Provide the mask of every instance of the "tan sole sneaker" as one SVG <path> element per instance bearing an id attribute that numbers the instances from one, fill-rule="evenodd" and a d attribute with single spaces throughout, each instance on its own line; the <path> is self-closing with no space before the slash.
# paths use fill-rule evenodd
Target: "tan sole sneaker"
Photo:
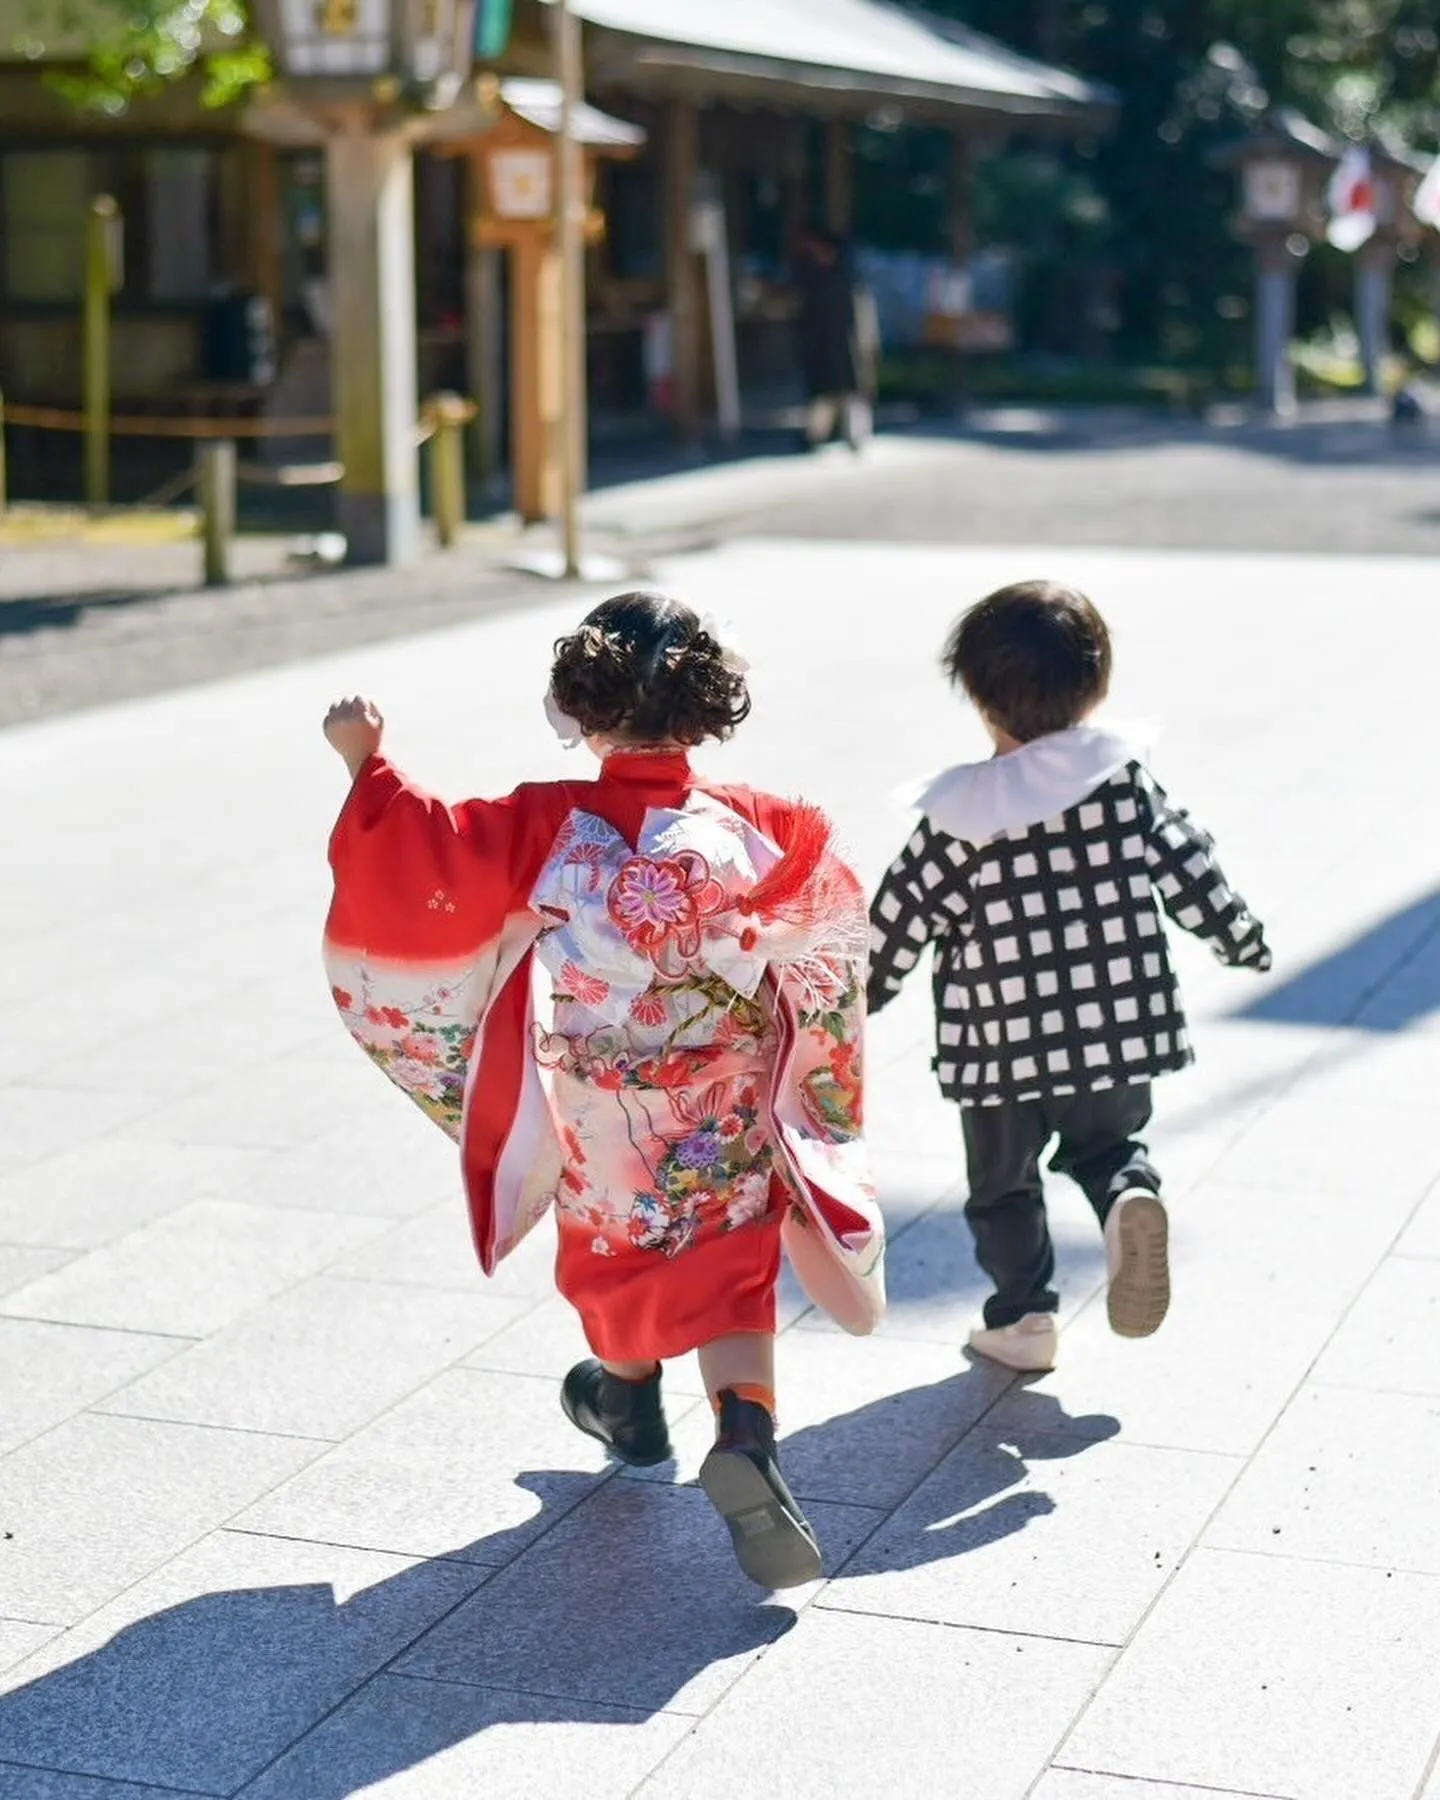
<path id="1" fill-rule="evenodd" d="M 1149 1189 L 1131 1189 L 1119 1196 L 1108 1215 L 1104 1232 L 1109 1272 L 1107 1307 L 1109 1323 L 1115 1334 L 1130 1338 L 1144 1338 L 1157 1332 L 1167 1313 L 1171 1294 L 1168 1254 L 1168 1216 L 1163 1202 Z"/>
<path id="2" fill-rule="evenodd" d="M 1058 1353 L 1058 1326 L 1054 1313 L 1032 1313 L 1011 1324 L 997 1328 L 976 1328 L 969 1333 L 968 1345 L 972 1352 L 1020 1373 L 1045 1373 L 1054 1368 Z"/>

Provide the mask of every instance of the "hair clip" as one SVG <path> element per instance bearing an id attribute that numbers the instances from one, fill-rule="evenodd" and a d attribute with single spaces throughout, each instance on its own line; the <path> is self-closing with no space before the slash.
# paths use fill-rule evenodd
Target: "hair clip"
<path id="1" fill-rule="evenodd" d="M 728 621 L 723 627 L 713 614 L 706 614 L 700 621 L 699 630 L 709 636 L 719 647 L 722 665 L 732 674 L 741 675 L 747 674 L 751 667 L 750 660 L 733 641 L 731 630 Z"/>

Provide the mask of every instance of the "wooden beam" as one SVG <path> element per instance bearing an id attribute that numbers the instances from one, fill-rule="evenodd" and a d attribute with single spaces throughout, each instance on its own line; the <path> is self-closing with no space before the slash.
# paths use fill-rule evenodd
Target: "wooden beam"
<path id="1" fill-rule="evenodd" d="M 702 355 L 698 279 L 690 238 L 690 217 L 698 164 L 699 114 L 693 101 L 678 98 L 667 105 L 665 124 L 665 245 L 667 302 L 670 321 L 675 421 L 677 432 L 688 440 L 698 435 L 702 381 Z"/>

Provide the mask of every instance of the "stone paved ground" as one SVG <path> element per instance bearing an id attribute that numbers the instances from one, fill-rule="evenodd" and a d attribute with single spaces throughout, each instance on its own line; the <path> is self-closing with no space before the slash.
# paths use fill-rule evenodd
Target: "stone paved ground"
<path id="1" fill-rule="evenodd" d="M 587 501 L 588 544 L 641 577 L 666 553 L 743 531 L 795 537 L 938 543 L 1080 544 L 1421 554 L 1440 553 L 1440 429 L 1396 437 L 1373 402 L 1309 410 L 1295 425 L 1215 424 L 1082 412 L 1054 416 L 1013 410 L 973 415 L 964 431 L 947 437 L 931 429 L 881 437 L 857 464 L 841 449 L 812 460 L 782 451 L 600 490 Z M 543 534 L 519 540 L 495 524 L 474 529 L 464 550 L 428 560 L 401 580 L 374 573 L 296 575 L 286 565 L 282 540 L 241 540 L 235 587 L 220 594 L 197 589 L 199 554 L 195 545 L 16 548 L 0 539 L 0 725 L 141 695 L 530 605 L 544 587 L 509 565 L 544 548 Z"/>
<path id="2" fill-rule="evenodd" d="M 786 1465 L 826 1544 L 827 1580 L 772 1599 L 746 1587 L 692 1477 L 708 1428 L 693 1365 L 670 1371 L 678 1466 L 621 1474 L 560 1418 L 556 1386 L 580 1339 L 550 1289 L 543 1235 L 487 1285 L 472 1267 L 448 1145 L 365 1065 L 330 1014 L 315 947 L 326 887 L 322 845 L 342 785 L 316 726 L 331 693 L 373 688 L 388 709 L 395 755 L 440 789 L 492 789 L 568 767 L 537 710 L 547 645 L 576 607 L 564 594 L 421 637 L 0 734 L 6 815 L 0 1053 L 0 1784 L 5 1800 L 334 1800 L 360 1793 L 413 1800 L 892 1796 L 897 1800 L 1196 1800 L 1219 1793 L 1304 1800 L 1440 1800 L 1435 1645 L 1440 1638 L 1440 1146 L 1434 1130 L 1440 952 L 1432 679 L 1440 630 L 1427 561 L 743 541 L 665 571 L 699 605 L 734 615 L 757 663 L 755 719 L 713 765 L 830 801 L 869 880 L 904 829 L 885 796 L 900 782 L 979 743 L 933 677 L 934 648 L 955 608 L 1000 579 L 1040 569 L 1082 581 L 1108 606 L 1119 634 L 1119 712 L 1166 717 L 1157 771 L 1218 833 L 1229 868 L 1269 923 L 1279 962 L 1266 981 L 1225 971 L 1181 944 L 1203 1063 L 1164 1087 L 1157 1139 L 1175 1203 L 1177 1299 L 1161 1335 L 1134 1345 L 1105 1331 L 1100 1244 L 1071 1192 L 1054 1194 L 1066 1302 L 1062 1369 L 1030 1384 L 966 1365 L 957 1348 L 980 1294 L 963 1230 L 955 1123 L 931 1093 L 919 989 L 875 1023 L 871 1119 L 893 1232 L 891 1322 L 874 1340 L 847 1341 L 788 1296 L 780 1357 Z"/>

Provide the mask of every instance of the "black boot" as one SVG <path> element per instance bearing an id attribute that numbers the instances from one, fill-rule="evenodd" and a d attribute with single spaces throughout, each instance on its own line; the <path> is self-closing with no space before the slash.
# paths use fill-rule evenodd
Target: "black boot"
<path id="1" fill-rule="evenodd" d="M 703 1462 L 699 1476 L 702 1487 L 729 1527 L 738 1561 L 748 1577 L 768 1590 L 798 1586 L 821 1577 L 822 1561 L 816 1535 L 788 1489 L 778 1467 L 773 1419 L 765 1408 L 726 1389 L 720 1392 L 720 1419 L 718 1440 Z"/>
<path id="2" fill-rule="evenodd" d="M 662 1400 L 660 1368 L 649 1379 L 633 1381 L 610 1375 L 597 1359 L 586 1359 L 571 1369 L 563 1381 L 561 1400 L 563 1410 L 577 1428 L 605 1444 L 620 1459 L 635 1466 L 650 1466 L 666 1461 L 672 1454 Z"/>

